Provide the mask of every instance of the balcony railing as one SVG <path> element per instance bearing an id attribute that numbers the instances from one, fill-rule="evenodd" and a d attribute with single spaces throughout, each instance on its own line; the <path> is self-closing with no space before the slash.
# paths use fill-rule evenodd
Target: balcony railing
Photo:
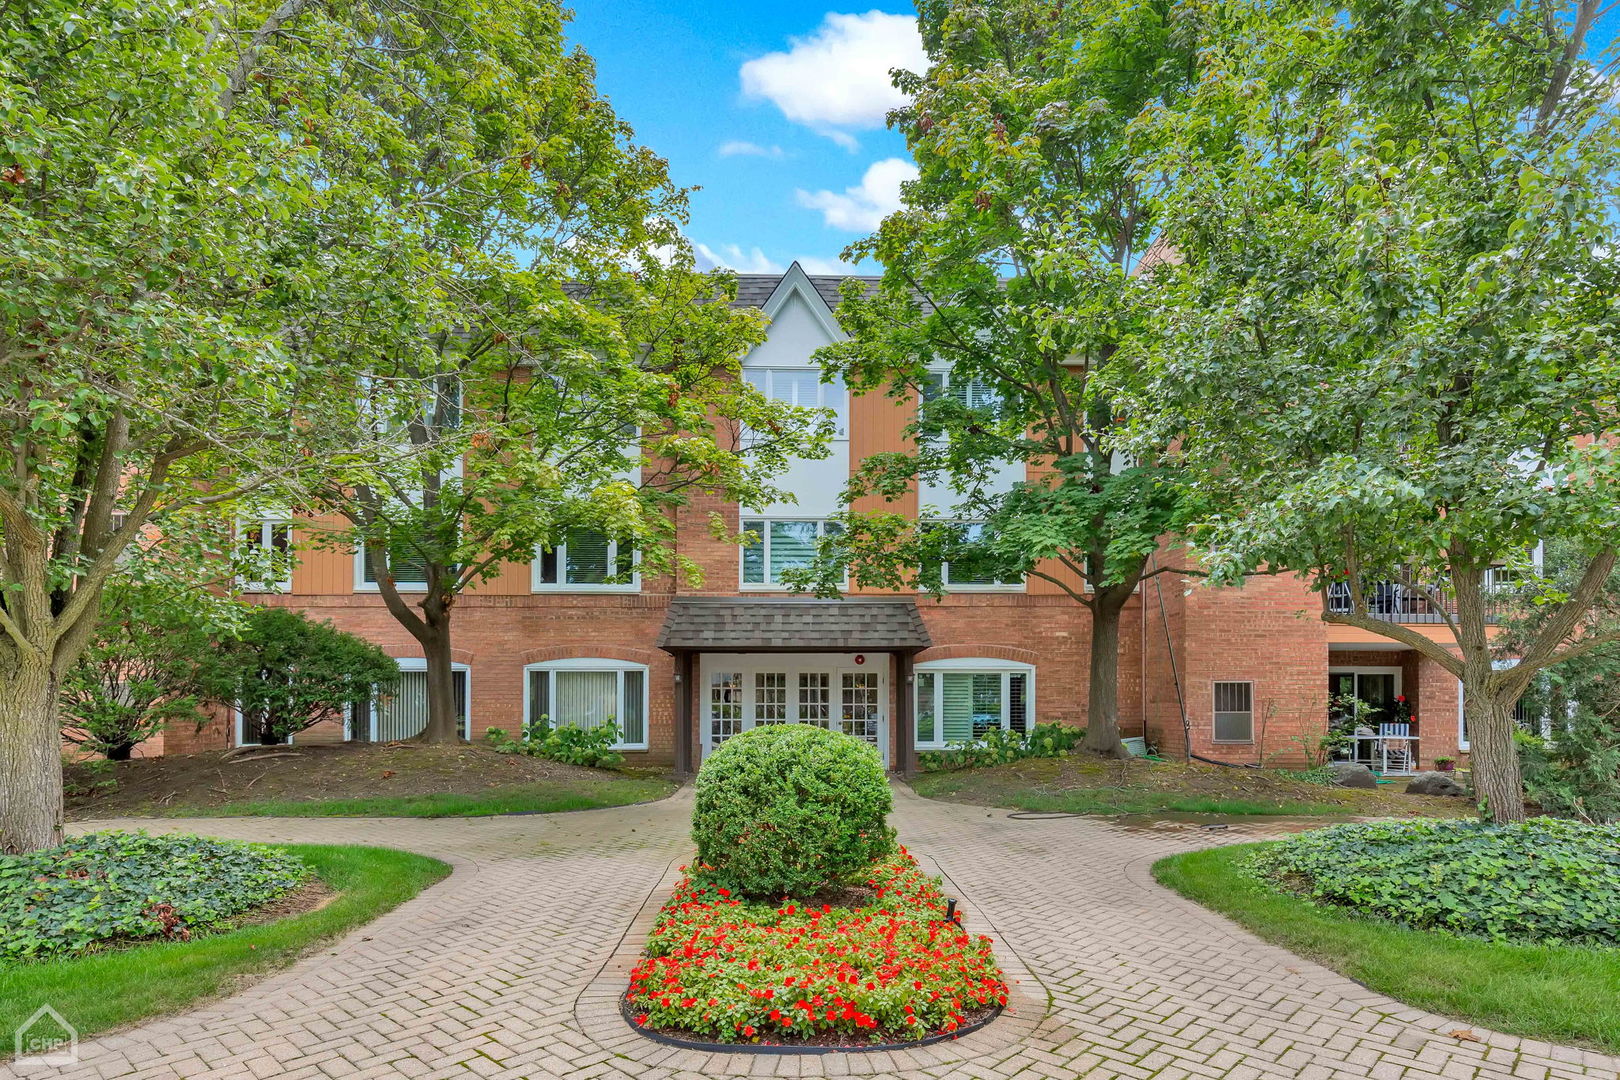
<path id="1" fill-rule="evenodd" d="M 1442 588 L 1428 589 L 1393 581 L 1386 581 L 1367 584 L 1365 591 L 1368 612 L 1373 618 L 1405 624 L 1438 624 L 1446 622 L 1446 615 L 1456 616 L 1455 599 Z M 1485 585 L 1487 622 L 1499 622 L 1504 615 L 1508 598 L 1508 581 L 1497 579 L 1495 573 L 1488 573 Z M 1350 613 L 1352 609 L 1351 591 L 1348 582 L 1335 582 L 1328 587 L 1328 610 L 1338 613 Z M 1446 605 L 1443 611 L 1430 597 L 1434 594 Z"/>

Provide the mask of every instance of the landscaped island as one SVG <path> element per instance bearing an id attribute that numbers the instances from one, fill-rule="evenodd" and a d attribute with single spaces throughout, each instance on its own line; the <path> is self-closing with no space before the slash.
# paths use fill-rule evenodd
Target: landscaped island
<path id="1" fill-rule="evenodd" d="M 988 938 L 962 929 L 936 879 L 924 873 L 884 822 L 892 802 L 877 753 L 868 745 L 811 726 L 757 728 L 729 740 L 707 760 L 699 774 L 694 829 L 699 855 L 663 907 L 624 998 L 626 1012 L 641 1029 L 692 1042 L 849 1047 L 900 1045 L 957 1034 L 990 1018 L 1006 1003 L 1008 988 Z"/>
<path id="2" fill-rule="evenodd" d="M 449 872 L 444 862 L 411 853 L 366 847 L 307 845 L 268 846 L 177 835 L 108 832 L 73 838 L 58 847 L 20 856 L 0 856 L 0 1031 L 14 1031 L 46 1003 L 73 1024 L 81 1037 L 157 1014 L 178 1010 L 288 963 L 312 946 L 383 914 Z"/>
<path id="3" fill-rule="evenodd" d="M 1528 1038 L 1620 1050 L 1620 827 L 1541 818 L 1508 827 L 1472 822 L 1409 821 L 1338 825 L 1270 844 L 1223 847 L 1173 856 L 1154 865 L 1158 881 L 1246 926 L 1261 937 L 1326 965 L 1407 1004 Z"/>

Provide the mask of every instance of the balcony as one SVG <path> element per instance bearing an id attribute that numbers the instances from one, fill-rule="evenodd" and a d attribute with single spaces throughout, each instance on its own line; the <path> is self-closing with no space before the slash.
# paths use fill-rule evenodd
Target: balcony
<path id="1" fill-rule="evenodd" d="M 1368 613 L 1374 618 L 1402 624 L 1444 624 L 1447 615 L 1456 616 L 1455 601 L 1443 587 L 1428 589 L 1393 581 L 1371 583 L 1366 590 Z M 1487 623 L 1499 623 L 1505 613 L 1511 586 L 1504 571 L 1500 576 L 1494 570 L 1487 573 L 1485 585 Z M 1330 612 L 1349 614 L 1352 609 L 1349 583 L 1337 582 L 1328 586 L 1328 608 Z M 1429 597 L 1435 593 L 1445 604 L 1444 611 Z"/>

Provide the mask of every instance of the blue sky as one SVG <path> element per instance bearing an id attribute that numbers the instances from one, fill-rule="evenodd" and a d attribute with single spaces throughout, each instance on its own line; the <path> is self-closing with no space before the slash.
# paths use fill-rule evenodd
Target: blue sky
<path id="1" fill-rule="evenodd" d="M 841 248 L 868 233 L 893 202 L 910 166 L 902 138 L 882 126 L 882 114 L 895 100 L 885 72 L 892 66 L 919 67 L 922 59 L 909 1 L 869 3 L 837 8 L 791 0 L 744 4 L 728 0 L 576 0 L 570 37 L 597 58 L 599 89 L 635 128 L 638 139 L 668 159 L 675 182 L 702 188 L 693 195 L 689 234 L 704 265 L 720 263 L 742 271 L 779 271 L 797 258 L 812 272 L 834 272 Z"/>
<path id="2" fill-rule="evenodd" d="M 898 100 L 885 74 L 894 65 L 920 71 L 924 63 L 909 0 L 886 0 L 832 8 L 804 0 L 576 0 L 570 37 L 597 58 L 599 87 L 644 143 L 668 159 L 675 182 L 695 187 L 689 233 L 703 267 L 719 264 L 744 272 L 778 272 L 797 258 L 811 272 L 838 272 L 837 255 L 848 243 L 872 231 L 885 211 L 895 208 L 899 183 L 913 171 L 901 137 L 883 127 L 882 114 Z M 1611 47 L 1620 24 L 1620 12 L 1610 11 L 1593 27 L 1593 54 Z M 857 270 L 877 273 L 870 261 Z"/>

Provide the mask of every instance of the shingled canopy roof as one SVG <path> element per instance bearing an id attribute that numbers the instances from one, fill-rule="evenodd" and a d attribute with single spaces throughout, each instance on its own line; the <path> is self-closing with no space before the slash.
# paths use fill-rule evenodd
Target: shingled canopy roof
<path id="1" fill-rule="evenodd" d="M 849 651 L 862 650 L 917 651 L 931 646 L 931 640 L 914 601 L 859 598 L 838 600 L 704 597 L 674 599 L 656 644 L 664 650 L 739 651 Z"/>

